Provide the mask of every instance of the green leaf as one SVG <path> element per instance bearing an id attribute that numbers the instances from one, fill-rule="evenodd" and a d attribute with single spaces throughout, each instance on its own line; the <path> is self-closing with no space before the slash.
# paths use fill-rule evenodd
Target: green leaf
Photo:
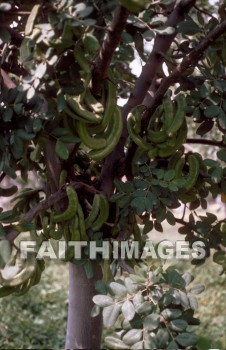
<path id="1" fill-rule="evenodd" d="M 65 144 L 60 140 L 58 139 L 56 143 L 55 150 L 57 154 L 61 159 L 66 160 L 68 159 L 69 155 L 69 151 Z"/>
<path id="2" fill-rule="evenodd" d="M 217 157 L 222 161 L 226 162 L 226 150 L 224 149 L 220 150 L 217 152 Z"/>
<path id="3" fill-rule="evenodd" d="M 166 349 L 167 350 L 175 350 L 179 349 L 178 345 L 174 340 L 170 342 Z"/>
<path id="4" fill-rule="evenodd" d="M 217 167 L 219 163 L 216 161 L 212 159 L 204 159 L 204 164 L 209 167 L 212 168 Z"/>
<path id="5" fill-rule="evenodd" d="M 101 311 L 101 309 L 98 305 L 94 305 L 91 311 L 91 317 L 98 317 L 96 316 L 100 315 Z"/>
<path id="6" fill-rule="evenodd" d="M 160 222 L 156 221 L 154 221 L 154 226 L 155 230 L 159 232 L 163 232 L 163 228 Z"/>
<path id="7" fill-rule="evenodd" d="M 160 304 L 161 302 L 161 305 L 165 307 L 172 303 L 174 298 L 173 297 L 172 293 L 168 292 L 166 292 L 161 299 Z"/>
<path id="8" fill-rule="evenodd" d="M 198 308 L 198 303 L 196 297 L 189 293 L 187 295 L 189 300 L 190 306 L 192 310 L 197 310 Z"/>
<path id="9" fill-rule="evenodd" d="M 62 142 L 69 143 L 79 143 L 81 141 L 78 137 L 74 136 L 68 136 L 64 135 L 66 136 L 61 136 L 60 139 Z"/>
<path id="10" fill-rule="evenodd" d="M 143 347 L 145 349 L 158 349 L 157 346 L 156 341 L 156 337 L 154 333 L 152 333 L 144 332 Z"/>
<path id="11" fill-rule="evenodd" d="M 32 140 L 35 136 L 35 134 L 26 132 L 24 129 L 17 129 L 15 133 L 15 135 L 16 135 L 21 139 L 25 141 L 27 141 Z"/>
<path id="12" fill-rule="evenodd" d="M 127 292 L 131 295 L 135 295 L 133 294 L 137 293 L 138 289 L 138 284 L 133 281 L 130 277 L 126 277 L 124 283 L 125 281 L 125 286 L 127 290 Z"/>
<path id="13" fill-rule="evenodd" d="M 39 133 L 37 132 L 41 131 L 42 127 L 42 121 L 39 119 L 35 119 L 33 122 L 33 132 L 35 133 Z"/>
<path id="14" fill-rule="evenodd" d="M 109 328 L 115 325 L 116 322 L 118 318 L 121 311 L 121 305 L 119 304 L 116 304 L 108 306 L 103 309 L 103 322 L 105 326 L 105 327 Z"/>
<path id="15" fill-rule="evenodd" d="M 14 141 L 10 148 L 11 148 L 12 153 L 15 159 L 20 159 L 23 155 L 24 150 L 24 146 L 23 142 L 20 138 L 15 135 L 14 137 Z"/>
<path id="16" fill-rule="evenodd" d="M 158 180 L 159 179 L 160 180 L 164 178 L 165 171 L 162 169 L 154 169 L 153 172 L 153 174 L 155 174 Z"/>
<path id="17" fill-rule="evenodd" d="M 215 252 L 213 256 L 213 261 L 216 263 L 220 265 L 224 265 L 226 262 L 226 253 L 222 251 L 222 253 L 220 250 L 219 252 Z"/>
<path id="18" fill-rule="evenodd" d="M 152 232 L 152 230 L 154 226 L 153 221 L 147 221 L 149 222 L 145 222 L 142 233 L 145 234 L 149 233 L 151 230 Z"/>
<path id="19" fill-rule="evenodd" d="M 212 129 L 214 125 L 214 121 L 210 120 L 206 120 L 197 128 L 196 133 L 196 134 L 202 136 L 209 132 L 211 129 L 212 131 Z"/>
<path id="20" fill-rule="evenodd" d="M 201 30 L 201 29 L 192 19 L 190 20 L 184 21 L 179 24 L 178 28 L 178 32 L 183 34 L 186 35 L 193 35 L 200 32 Z"/>
<path id="21" fill-rule="evenodd" d="M 85 265 L 84 263 L 84 267 L 86 274 L 87 278 L 89 279 L 93 278 L 94 271 L 93 270 L 93 265 L 91 261 L 90 260 L 86 260 Z"/>
<path id="22" fill-rule="evenodd" d="M 135 310 L 134 306 L 131 301 L 127 300 L 123 303 L 122 308 L 122 312 L 126 320 L 130 320 L 129 321 L 133 319 L 135 315 Z"/>
<path id="23" fill-rule="evenodd" d="M 221 110 L 221 108 L 217 106 L 211 105 L 213 106 L 209 106 L 204 109 L 204 115 L 208 118 L 213 118 L 218 116 Z"/>
<path id="24" fill-rule="evenodd" d="M 133 303 L 136 311 L 137 311 L 137 307 L 138 309 L 144 302 L 144 298 L 142 294 L 138 293 L 134 296 L 133 301 Z M 132 275 L 135 276 L 137 275 Z"/>
<path id="25" fill-rule="evenodd" d="M 178 187 L 176 183 L 176 180 L 174 184 L 174 182 L 170 182 L 168 186 L 169 190 L 173 192 L 174 192 L 178 191 Z M 177 181 L 179 181 L 178 179 Z"/>
<path id="26" fill-rule="evenodd" d="M 138 13 L 139 12 L 143 9 L 145 8 L 145 3 L 148 3 L 147 0 L 119 0 L 119 3 L 128 10 L 132 12 Z"/>
<path id="27" fill-rule="evenodd" d="M 175 270 L 171 270 L 171 271 L 168 270 L 166 274 L 163 275 L 165 279 L 168 284 L 175 288 L 184 288 L 185 286 L 185 282 L 181 275 Z"/>
<path id="28" fill-rule="evenodd" d="M 162 206 L 158 208 L 156 214 L 156 222 L 161 223 L 166 219 L 166 208 Z M 161 231 L 161 228 L 160 229 Z"/>
<path id="29" fill-rule="evenodd" d="M 223 176 L 223 169 L 219 167 L 218 167 L 214 169 L 211 174 L 211 179 L 213 182 L 214 183 L 219 183 L 221 180 Z"/>
<path id="30" fill-rule="evenodd" d="M 152 41 L 154 39 L 155 35 L 154 36 L 154 31 L 148 30 L 146 31 L 142 34 L 143 38 L 147 41 Z"/>
<path id="31" fill-rule="evenodd" d="M 64 128 L 58 127 L 54 128 L 51 132 L 51 134 L 55 136 L 55 137 L 59 137 L 63 136 L 68 135 L 68 130 Z"/>
<path id="32" fill-rule="evenodd" d="M 133 199 L 130 204 L 131 204 L 131 205 L 136 211 L 138 215 L 141 215 L 146 209 L 144 198 L 145 197 L 137 197 L 133 198 Z M 145 196 L 145 193 L 144 194 Z"/>
<path id="33" fill-rule="evenodd" d="M 123 337 L 122 340 L 128 345 L 132 345 L 140 341 L 142 337 L 142 329 L 133 329 L 129 330 Z"/>
<path id="34" fill-rule="evenodd" d="M 205 286 L 200 284 L 198 285 L 196 285 L 191 288 L 190 292 L 196 295 L 200 294 L 201 293 L 205 290 Z"/>
<path id="35" fill-rule="evenodd" d="M 103 308 L 104 307 L 109 306 L 114 304 L 114 300 L 109 296 L 105 295 L 95 295 L 93 298 L 93 302 L 97 305 Z"/>
<path id="36" fill-rule="evenodd" d="M 197 343 L 198 339 L 196 335 L 192 333 L 182 333 L 178 335 L 175 339 L 178 344 L 184 347 L 186 347 L 194 345 Z"/>
<path id="37" fill-rule="evenodd" d="M 60 112 L 62 112 L 64 109 L 66 105 L 66 101 L 65 100 L 64 95 L 60 90 L 57 95 L 57 110 Z"/>
<path id="38" fill-rule="evenodd" d="M 155 26 L 164 25 L 166 23 L 167 19 L 167 17 L 165 16 L 157 16 L 159 17 L 154 17 L 149 20 L 149 24 L 151 27 Z"/>
<path id="39" fill-rule="evenodd" d="M 6 43 L 10 41 L 11 40 L 11 36 L 8 30 L 4 29 L 0 29 L 0 44 L 3 45 L 1 44 Z"/>
<path id="40" fill-rule="evenodd" d="M 178 319 L 170 321 L 168 325 L 169 325 L 170 329 L 174 330 L 172 331 L 180 332 L 184 331 L 188 327 L 188 323 L 184 320 L 180 319 Z"/>
<path id="41" fill-rule="evenodd" d="M 194 278 L 189 272 L 185 272 L 182 276 L 183 280 L 184 278 L 185 284 L 187 287 L 194 279 Z"/>
<path id="42" fill-rule="evenodd" d="M 164 349 L 168 343 L 169 338 L 169 334 L 167 330 L 165 329 L 158 329 L 158 331 L 156 337 L 156 344 L 158 349 Z"/>
<path id="43" fill-rule="evenodd" d="M 13 114 L 13 109 L 11 107 L 7 107 L 6 110 L 5 108 L 2 114 L 2 117 L 5 122 L 8 122 L 12 120 Z"/>
<path id="44" fill-rule="evenodd" d="M 153 305 L 148 301 L 146 301 L 144 302 L 138 306 L 135 306 L 135 309 L 138 314 L 147 314 L 151 313 L 153 309 Z"/>
<path id="45" fill-rule="evenodd" d="M 1 241 L 4 237 L 5 239 L 5 232 L 4 227 L 1 223 L 0 225 L 0 239 Z"/>
<path id="46" fill-rule="evenodd" d="M 216 215 L 212 213 L 206 212 L 208 222 L 212 224 L 213 223 L 218 220 L 217 216 Z"/>
<path id="47" fill-rule="evenodd" d="M 180 298 L 180 303 L 184 309 L 188 309 L 190 306 L 189 300 L 186 293 L 182 291 L 179 290 Z"/>
<path id="48" fill-rule="evenodd" d="M 123 341 L 116 337 L 111 336 L 107 336 L 106 338 L 105 336 L 104 342 L 106 346 L 110 349 L 123 349 L 121 350 L 126 349 L 130 349 L 129 346 L 126 345 Z"/>
<path id="49" fill-rule="evenodd" d="M 168 211 L 166 214 L 166 219 L 169 224 L 173 226 L 176 224 L 175 218 L 172 212 Z"/>
<path id="50" fill-rule="evenodd" d="M 163 310 L 162 313 L 161 313 L 164 318 L 168 320 L 173 320 L 178 318 L 182 315 L 182 311 L 179 309 L 167 308 Z"/>
<path id="51" fill-rule="evenodd" d="M 146 189 L 150 186 L 149 185 L 148 181 L 141 179 L 134 179 L 134 181 L 133 181 L 136 188 L 142 190 Z"/>
<path id="52" fill-rule="evenodd" d="M 23 103 L 16 103 L 18 104 L 14 104 L 13 108 L 14 112 L 18 115 L 22 114 L 24 104 L 23 106 Z"/>
<path id="53" fill-rule="evenodd" d="M 190 226 L 188 225 L 184 226 L 183 226 L 178 229 L 178 231 L 179 233 L 184 235 L 189 234 L 190 234 L 192 230 Z"/>
<path id="54" fill-rule="evenodd" d="M 211 224 L 209 222 L 205 221 L 201 222 L 199 221 L 197 222 L 196 223 L 196 231 L 201 234 L 204 235 L 210 232 L 212 228 Z"/>
<path id="55" fill-rule="evenodd" d="M 79 17 L 83 18 L 88 16 L 93 12 L 93 8 L 92 6 L 88 6 L 84 3 L 81 2 L 76 5 L 75 6 L 75 14 L 78 18 Z"/>
<path id="56" fill-rule="evenodd" d="M 167 170 L 164 175 L 164 180 L 167 181 L 171 181 L 175 176 L 175 170 L 173 169 L 169 169 L 171 170 Z"/>
<path id="57" fill-rule="evenodd" d="M 88 32 L 89 33 L 85 33 L 83 37 L 83 43 L 85 48 L 92 53 L 98 50 L 99 50 L 100 46 L 100 44 L 98 40 L 93 34 Z"/>
<path id="58" fill-rule="evenodd" d="M 102 280 L 98 280 L 95 284 L 95 289 L 98 293 L 103 294 L 105 294 L 105 296 L 108 292 L 108 288 L 106 282 Z"/>
<path id="59" fill-rule="evenodd" d="M 150 314 L 152 315 L 148 315 L 144 320 L 144 328 L 145 328 L 150 331 L 152 331 L 158 328 L 158 327 L 160 323 L 160 316 L 157 314 Z"/>
<path id="60" fill-rule="evenodd" d="M 144 349 L 143 345 L 144 347 L 144 342 L 142 341 L 140 341 L 132 345 L 130 349 L 133 350 L 139 350 Z M 144 348 L 147 349 L 147 347 Z M 150 348 L 149 346 L 148 348 Z"/>
<path id="61" fill-rule="evenodd" d="M 123 192 L 128 193 L 133 193 L 135 189 L 133 183 L 129 181 L 125 182 L 126 183 L 121 182 L 121 187 Z"/>
<path id="62" fill-rule="evenodd" d="M 119 283 L 115 282 L 111 282 L 109 285 L 109 287 L 112 292 L 116 297 L 123 298 L 127 295 L 127 291 L 126 287 Z"/>
<path id="63" fill-rule="evenodd" d="M 17 175 L 14 169 L 8 165 L 6 164 L 4 164 L 4 171 L 7 175 L 13 179 L 16 179 L 17 177 Z"/>

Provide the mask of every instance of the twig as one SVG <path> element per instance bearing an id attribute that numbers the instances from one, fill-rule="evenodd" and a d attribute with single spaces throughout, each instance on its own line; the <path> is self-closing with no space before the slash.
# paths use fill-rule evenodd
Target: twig
<path id="1" fill-rule="evenodd" d="M 226 150 L 226 144 L 221 141 L 216 141 L 207 139 L 195 138 L 190 138 L 186 140 L 186 143 L 199 144 L 208 145 L 217 146 L 215 147 L 225 148 Z"/>
<path id="2" fill-rule="evenodd" d="M 197 11 L 202 13 L 214 19 L 216 19 L 213 15 L 204 9 L 200 8 L 198 5 L 194 5 L 194 7 Z"/>

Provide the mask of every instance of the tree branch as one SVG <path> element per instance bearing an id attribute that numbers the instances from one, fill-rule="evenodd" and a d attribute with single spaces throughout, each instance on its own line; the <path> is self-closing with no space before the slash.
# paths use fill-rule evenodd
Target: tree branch
<path id="1" fill-rule="evenodd" d="M 205 36 L 201 42 L 191 51 L 173 71 L 169 76 L 163 79 L 161 84 L 154 97 L 151 105 L 146 114 L 147 118 L 152 115 L 154 111 L 161 102 L 164 95 L 170 86 L 177 81 L 184 72 L 189 68 L 195 65 L 203 55 L 204 51 L 222 34 L 226 31 L 226 20 L 224 20 Z"/>
<path id="2" fill-rule="evenodd" d="M 26 221 L 30 222 L 43 210 L 45 210 L 49 208 L 54 205 L 55 205 L 56 202 L 63 201 L 61 200 L 67 197 L 67 195 L 65 190 L 65 186 L 54 193 L 50 195 L 47 199 L 42 201 L 37 205 L 29 210 L 24 216 L 23 219 Z M 101 193 L 93 187 L 89 185 L 82 182 L 76 182 L 72 181 L 74 182 L 70 182 L 70 186 L 71 186 L 76 190 L 84 190 L 84 191 L 92 194 L 99 193 Z"/>
<path id="3" fill-rule="evenodd" d="M 41 211 L 46 210 L 65 199 L 67 196 L 65 189 L 65 187 L 63 187 L 57 191 L 49 196 L 47 199 L 40 202 L 35 206 L 30 209 L 21 219 L 27 222 L 32 222 L 32 221 Z M 89 193 L 93 194 L 100 193 L 100 191 L 96 190 L 94 187 L 82 182 L 74 182 L 74 181 L 69 184 L 76 190 L 82 190 Z M 20 233 L 14 229 L 10 229 L 6 236 L 9 241 L 14 241 L 15 239 Z"/>
<path id="4" fill-rule="evenodd" d="M 173 34 L 169 35 L 165 35 L 157 34 L 156 37 L 152 52 L 146 64 L 143 68 L 140 76 L 137 80 L 133 90 L 123 110 L 123 131 L 119 142 L 115 149 L 106 159 L 102 171 L 100 179 L 101 183 L 101 189 L 109 196 L 113 193 L 114 187 L 113 183 L 114 179 L 114 170 L 122 168 L 124 156 L 124 146 L 128 134 L 127 129 L 127 118 L 128 114 L 134 106 L 141 104 L 147 92 L 155 77 L 167 51 L 176 35 L 176 28 L 179 22 L 180 22 L 184 19 L 185 15 L 191 8 L 195 4 L 196 0 L 182 0 L 172 11 L 166 23 L 166 27 L 173 27 L 175 30 Z"/>
<path id="5" fill-rule="evenodd" d="M 226 150 L 226 144 L 222 141 L 216 141 L 207 139 L 195 138 L 189 138 L 186 141 L 186 143 L 195 144 L 197 144 L 210 145 L 222 148 L 225 148 Z"/>
<path id="6" fill-rule="evenodd" d="M 177 33 L 176 28 L 179 23 L 184 19 L 185 15 L 192 7 L 195 4 L 196 0 L 182 0 L 173 10 L 170 15 L 166 22 L 165 27 L 170 27 L 174 28 L 174 32 L 172 34 L 168 35 L 157 34 L 154 44 L 153 49 L 149 57 L 147 62 L 143 68 L 140 76 L 137 80 L 134 88 L 124 108 L 123 113 L 123 118 L 125 122 L 128 114 L 133 107 L 137 105 L 142 103 L 148 90 L 152 83 L 160 66 L 164 59 L 165 55 L 169 49 Z M 124 134 L 127 135 L 127 128 L 124 128 Z"/>
<path id="7" fill-rule="evenodd" d="M 121 39 L 121 35 L 126 25 L 127 20 L 129 12 L 123 7 L 119 5 L 117 5 L 112 22 L 111 22 L 106 39 L 104 41 L 100 50 L 99 54 L 94 63 L 94 67 L 92 73 L 91 89 L 95 95 L 100 95 L 103 82 L 107 77 L 107 71 L 111 61 L 116 48 L 119 44 Z"/>

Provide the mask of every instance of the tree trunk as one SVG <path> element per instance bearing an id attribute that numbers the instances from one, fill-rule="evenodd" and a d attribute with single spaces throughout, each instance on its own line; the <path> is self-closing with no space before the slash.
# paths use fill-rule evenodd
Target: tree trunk
<path id="1" fill-rule="evenodd" d="M 88 279 L 83 266 L 69 263 L 69 297 L 68 316 L 67 331 L 66 344 L 65 349 L 91 349 L 93 350 L 101 348 L 102 320 L 102 316 L 101 315 L 94 318 L 91 317 L 91 311 L 93 306 L 92 297 L 96 294 L 95 287 L 95 281 L 102 279 L 102 272 L 100 267 L 95 261 L 93 264 L 94 275 L 92 279 Z"/>

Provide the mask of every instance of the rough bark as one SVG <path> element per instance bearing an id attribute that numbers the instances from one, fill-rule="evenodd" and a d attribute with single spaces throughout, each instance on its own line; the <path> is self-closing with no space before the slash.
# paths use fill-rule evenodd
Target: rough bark
<path id="1" fill-rule="evenodd" d="M 87 279 L 87 277 L 83 266 L 69 263 L 69 308 L 67 330 L 66 349 L 91 349 L 93 350 L 101 348 L 102 320 L 101 315 L 93 318 L 91 318 L 91 311 L 94 305 L 92 301 L 93 296 L 96 294 L 95 287 L 95 282 L 101 279 L 102 275 L 100 265 L 94 262 L 93 265 L 94 271 L 94 275 L 92 279 Z"/>

